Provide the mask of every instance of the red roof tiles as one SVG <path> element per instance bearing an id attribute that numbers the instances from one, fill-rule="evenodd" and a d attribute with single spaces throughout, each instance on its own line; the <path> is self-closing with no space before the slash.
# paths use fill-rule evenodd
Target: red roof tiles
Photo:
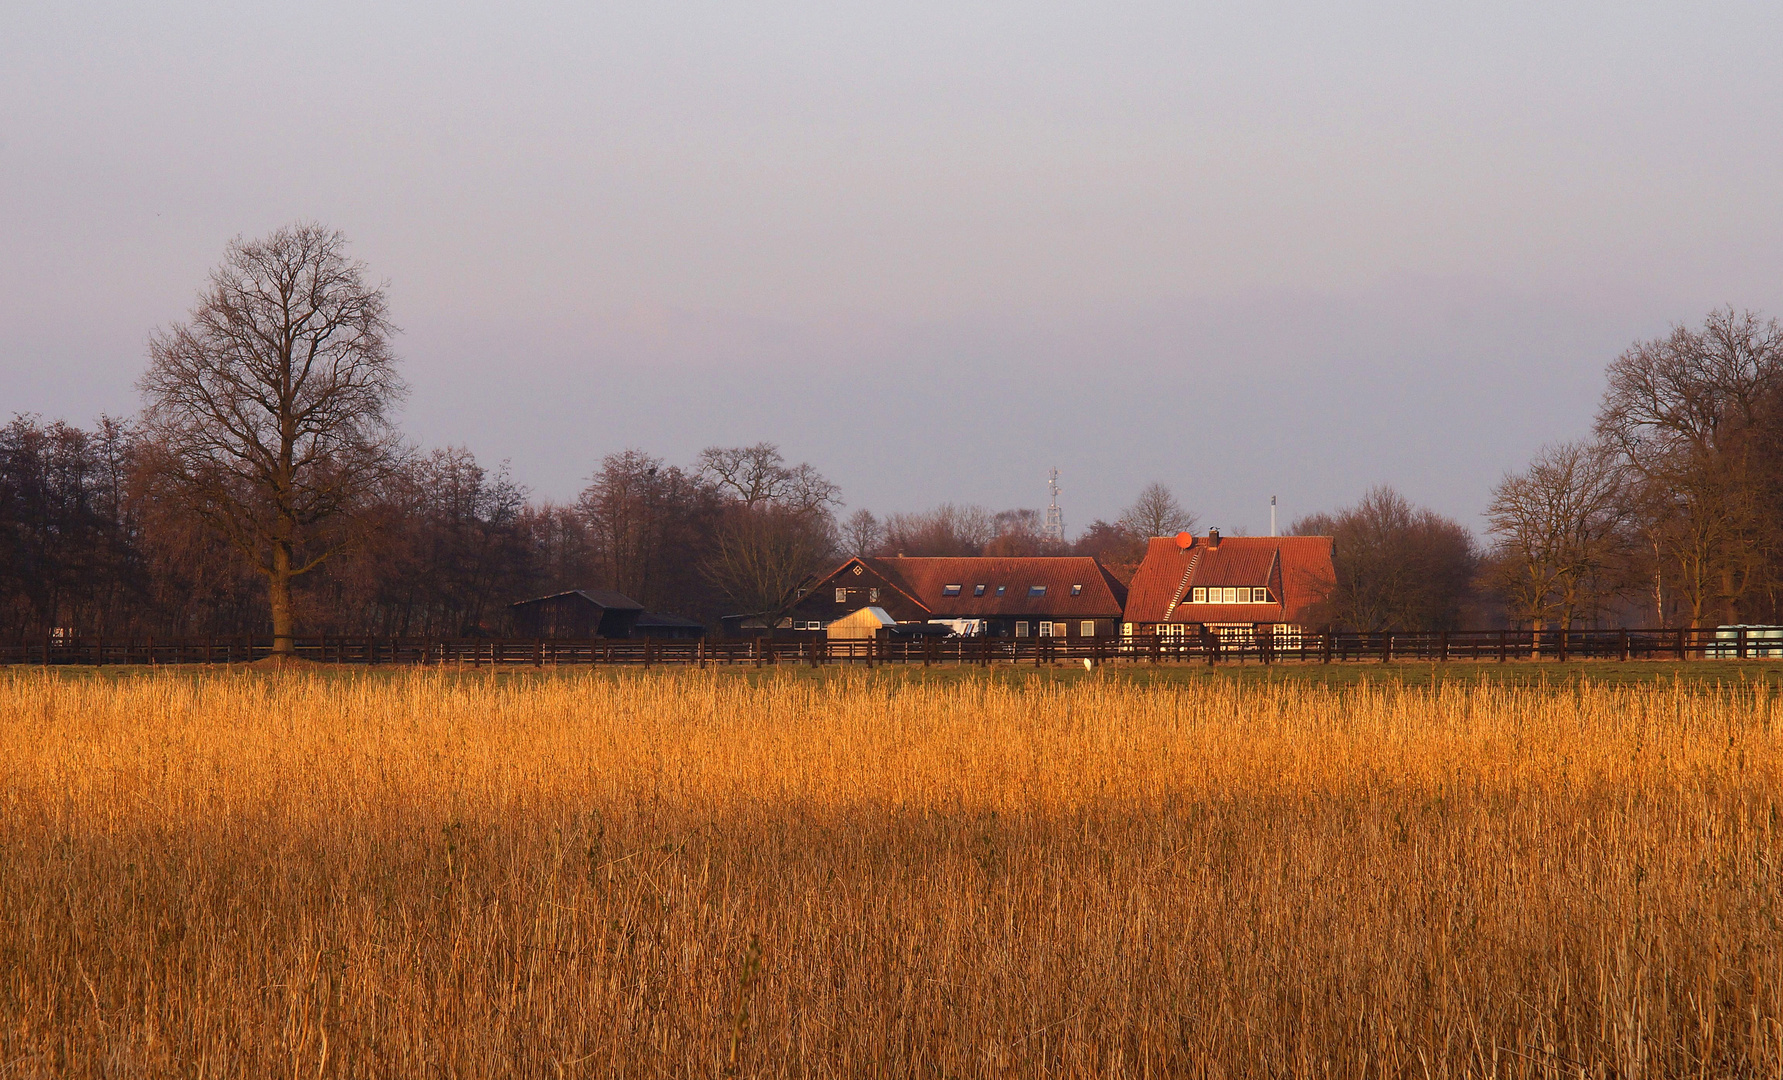
<path id="1" fill-rule="evenodd" d="M 966 618 L 1038 615 L 1120 619 L 1127 590 L 1092 557 L 904 557 L 866 558 L 859 560 L 937 616 Z M 959 595 L 943 595 L 948 585 L 960 585 Z M 1029 595 L 1034 586 L 1044 586 L 1044 596 Z M 983 596 L 974 596 L 976 585 L 986 585 Z M 1002 596 L 997 595 L 997 586 L 1005 588 Z M 1076 595 L 1071 592 L 1074 585 L 1081 587 Z"/>
<path id="2" fill-rule="evenodd" d="M 1324 599 L 1335 579 L 1331 558 L 1332 540 L 1328 537 L 1221 537 L 1215 547 L 1211 537 L 1185 537 L 1186 547 L 1176 538 L 1153 538 L 1149 543 L 1147 554 L 1130 587 L 1124 618 L 1128 623 L 1195 622 L 1278 622 L 1304 624 Z M 1267 587 L 1278 604 L 1197 604 L 1190 602 L 1195 587 Z"/>

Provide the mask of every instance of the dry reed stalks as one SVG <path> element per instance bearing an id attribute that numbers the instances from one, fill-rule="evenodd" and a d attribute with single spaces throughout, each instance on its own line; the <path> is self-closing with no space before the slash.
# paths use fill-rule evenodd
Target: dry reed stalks
<path id="1" fill-rule="evenodd" d="M 1564 690 L 1201 685 L 1152 691 L 1116 682 L 921 685 L 888 673 L 752 683 L 724 673 L 586 674 L 497 683 L 417 672 L 392 676 L 151 676 L 115 682 L 0 674 L 0 1076 L 870 1076 L 1777 1076 L 1783 1070 L 1778 813 L 1783 754 L 1772 693 L 1759 687 Z"/>

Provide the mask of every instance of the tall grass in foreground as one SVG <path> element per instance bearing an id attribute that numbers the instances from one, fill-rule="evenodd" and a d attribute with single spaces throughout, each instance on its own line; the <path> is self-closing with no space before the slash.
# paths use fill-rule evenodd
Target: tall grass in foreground
<path id="1" fill-rule="evenodd" d="M 1162 1076 L 1776 1076 L 1783 1072 L 1782 737 L 1769 690 L 1241 687 L 1217 682 L 1153 691 L 1112 682 L 924 685 L 869 673 L 756 686 L 722 673 L 588 674 L 499 684 L 420 672 L 360 679 L 227 675 L 82 682 L 33 673 L 0 675 L 0 1075 L 288 1076 Z"/>

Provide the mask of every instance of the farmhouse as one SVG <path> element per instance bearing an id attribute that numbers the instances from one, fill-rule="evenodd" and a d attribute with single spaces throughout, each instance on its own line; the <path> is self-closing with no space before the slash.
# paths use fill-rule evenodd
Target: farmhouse
<path id="1" fill-rule="evenodd" d="M 851 559 L 802 589 L 778 627 L 794 631 L 818 631 L 864 607 L 878 607 L 896 622 L 947 622 L 960 634 L 1000 637 L 1111 637 L 1117 635 L 1127 590 L 1092 557 L 901 557 Z"/>
<path id="2" fill-rule="evenodd" d="M 1266 633 L 1279 645 L 1292 645 L 1305 627 L 1319 622 L 1319 612 L 1335 580 L 1331 537 L 1221 537 L 1216 529 L 1203 538 L 1187 533 L 1150 539 L 1145 558 L 1131 584 L 1125 610 L 1126 634 L 1200 635 L 1205 629 L 1233 642 L 1249 642 Z"/>

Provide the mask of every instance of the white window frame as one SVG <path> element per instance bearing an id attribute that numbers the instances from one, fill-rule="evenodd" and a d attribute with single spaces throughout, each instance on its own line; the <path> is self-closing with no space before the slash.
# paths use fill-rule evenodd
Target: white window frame
<path id="1" fill-rule="evenodd" d="M 1266 604 L 1274 602 L 1271 598 L 1270 590 L 1266 587 L 1253 588 L 1253 602 Z"/>
<path id="2" fill-rule="evenodd" d="M 1192 590 L 1191 594 L 1193 603 L 1207 603 L 1207 597 L 1208 589 L 1204 587 L 1197 587 Z"/>
<path id="3" fill-rule="evenodd" d="M 1042 621 L 1038 623 L 1038 637 L 1047 638 L 1053 637 L 1054 624 L 1049 621 Z"/>
<path id="4" fill-rule="evenodd" d="M 1080 629 L 1080 636 L 1087 637 L 1093 637 L 1097 636 L 1097 632 L 1096 623 L 1092 620 L 1086 620 L 1081 622 Z"/>
<path id="5" fill-rule="evenodd" d="M 870 603 L 878 603 L 880 590 L 877 587 L 868 589 Z"/>
<path id="6" fill-rule="evenodd" d="M 837 588 L 835 591 L 835 603 L 847 603 L 847 588 Z"/>
<path id="7" fill-rule="evenodd" d="M 1019 621 L 1015 623 L 1014 636 L 1018 638 L 1024 638 L 1029 636 L 1029 623 L 1026 621 Z"/>
<path id="8" fill-rule="evenodd" d="M 1237 603 L 1237 587 L 1224 587 L 1223 603 Z"/>

